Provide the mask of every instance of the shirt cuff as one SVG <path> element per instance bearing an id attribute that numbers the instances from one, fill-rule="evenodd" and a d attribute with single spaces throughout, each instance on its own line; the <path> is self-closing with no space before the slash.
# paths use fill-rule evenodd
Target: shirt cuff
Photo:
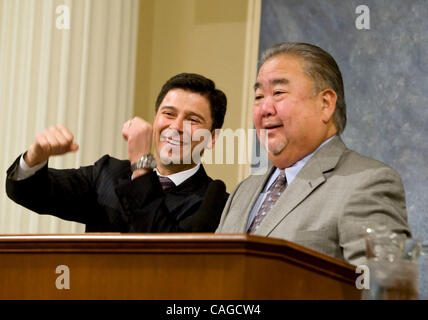
<path id="1" fill-rule="evenodd" d="M 24 159 L 24 153 L 20 158 L 19 165 L 17 169 L 13 178 L 13 180 L 17 181 L 26 179 L 32 176 L 33 175 L 47 164 L 47 160 L 43 162 L 32 167 L 29 167 L 26 163 Z"/>

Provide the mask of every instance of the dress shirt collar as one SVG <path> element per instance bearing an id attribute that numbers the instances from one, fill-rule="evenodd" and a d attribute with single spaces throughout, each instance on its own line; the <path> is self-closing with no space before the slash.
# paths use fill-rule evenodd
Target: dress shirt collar
<path id="1" fill-rule="evenodd" d="M 159 176 L 167 177 L 177 186 L 179 185 L 192 176 L 199 170 L 201 164 L 199 162 L 196 166 L 190 169 L 186 170 L 180 172 L 165 176 L 161 175 L 156 168 L 154 170 L 157 174 Z"/>
<path id="2" fill-rule="evenodd" d="M 326 144 L 332 140 L 332 139 L 337 136 L 335 135 L 328 139 L 323 142 L 319 147 L 310 154 L 299 160 L 294 164 L 292 166 L 285 169 L 285 173 L 287 182 L 287 187 L 292 182 L 300 171 L 312 157 L 312 156 Z M 272 174 L 267 184 L 266 185 L 265 190 L 269 190 L 268 189 L 275 180 L 279 174 L 281 170 L 281 169 L 277 168 L 276 169 Z"/>

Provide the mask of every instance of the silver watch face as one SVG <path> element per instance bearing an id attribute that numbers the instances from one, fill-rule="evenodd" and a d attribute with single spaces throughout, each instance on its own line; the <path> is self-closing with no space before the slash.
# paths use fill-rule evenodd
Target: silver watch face
<path id="1" fill-rule="evenodd" d="M 133 171 L 144 168 L 152 169 L 156 168 L 156 162 L 153 156 L 154 155 L 149 154 L 144 156 L 139 160 L 139 161 L 131 165 L 131 170 Z"/>

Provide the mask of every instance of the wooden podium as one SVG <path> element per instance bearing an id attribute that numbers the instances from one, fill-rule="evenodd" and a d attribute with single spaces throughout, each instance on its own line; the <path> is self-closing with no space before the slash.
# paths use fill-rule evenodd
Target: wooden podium
<path id="1" fill-rule="evenodd" d="M 202 234 L 93 234 L 71 235 L 0 235 L 0 299 L 104 299 L 179 300 L 280 299 L 360 299 L 361 293 L 355 286 L 356 272 L 353 266 L 284 240 L 239 234 L 229 235 Z M 69 282 L 69 289 L 58 287 L 58 283 L 64 285 L 66 275 Z"/>

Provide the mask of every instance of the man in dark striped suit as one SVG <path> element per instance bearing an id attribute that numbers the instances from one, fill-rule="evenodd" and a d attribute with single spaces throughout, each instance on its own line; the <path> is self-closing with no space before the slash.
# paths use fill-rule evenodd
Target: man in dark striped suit
<path id="1" fill-rule="evenodd" d="M 217 227 L 221 212 L 228 197 L 223 183 L 218 180 L 214 181 L 208 176 L 199 160 L 204 147 L 211 147 L 215 142 L 214 131 L 222 126 L 226 110 L 227 100 L 225 94 L 216 88 L 214 82 L 200 75 L 184 73 L 174 76 L 163 85 L 156 102 L 156 113 L 153 124 L 137 117 L 125 122 L 121 133 L 127 142 L 128 152 L 128 160 L 119 160 L 107 155 L 100 158 L 94 165 L 73 169 L 59 170 L 47 167 L 50 156 L 59 155 L 79 150 L 72 134 L 65 126 L 59 125 L 41 132 L 29 149 L 16 159 L 7 172 L 6 190 L 9 197 L 16 202 L 40 214 L 49 214 L 66 220 L 84 223 L 88 232 L 213 232 Z M 208 139 L 191 139 L 197 131 L 208 132 Z M 154 155 L 150 154 L 153 147 Z"/>

